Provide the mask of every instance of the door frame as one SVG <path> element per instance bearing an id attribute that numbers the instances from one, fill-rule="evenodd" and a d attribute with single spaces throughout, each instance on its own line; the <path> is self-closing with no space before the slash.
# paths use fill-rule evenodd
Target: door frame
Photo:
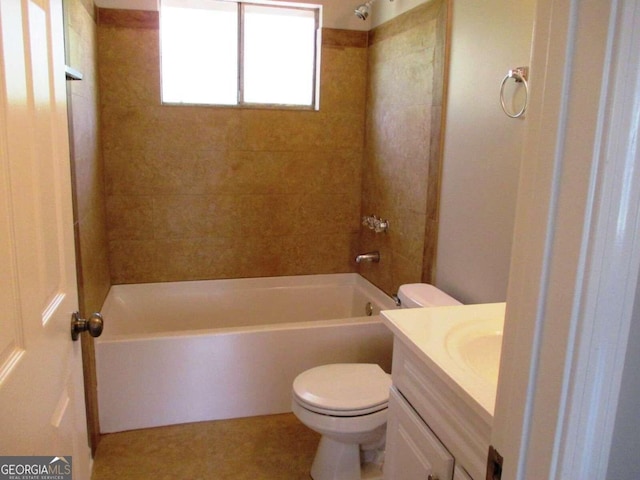
<path id="1" fill-rule="evenodd" d="M 632 0 L 594 2 L 538 0 L 531 70 L 531 107 L 528 113 L 515 229 L 502 358 L 492 442 L 505 459 L 502 479 L 567 479 L 606 478 L 627 349 L 640 271 L 640 184 L 640 155 L 636 146 L 640 97 L 640 7 Z"/>

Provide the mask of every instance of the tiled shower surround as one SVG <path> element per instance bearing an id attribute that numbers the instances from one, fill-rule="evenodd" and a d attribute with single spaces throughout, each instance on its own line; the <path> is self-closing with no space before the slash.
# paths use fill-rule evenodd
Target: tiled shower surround
<path id="1" fill-rule="evenodd" d="M 361 230 L 359 245 L 361 251 L 380 250 L 381 264 L 364 264 L 359 272 L 388 293 L 394 293 L 402 283 L 431 282 L 436 250 L 440 175 L 441 123 L 444 93 L 444 73 L 447 15 L 446 2 L 434 1 L 418 7 L 369 32 L 365 154 L 363 158 L 362 209 L 364 215 L 375 213 L 391 222 L 388 234 L 377 234 L 366 228 Z"/>
<path id="2" fill-rule="evenodd" d="M 443 19 L 440 8 L 428 3 L 369 33 L 323 28 L 320 111 L 310 111 L 161 105 L 160 94 L 158 13 L 98 9 L 98 54 L 102 143 L 105 171 L 108 240 L 112 283 L 119 283 L 348 272 L 357 271 L 354 255 L 369 248 L 380 249 L 384 256 L 380 264 L 363 266 L 362 273 L 390 293 L 401 283 L 422 280 L 425 246 L 432 244 L 436 234 L 427 227 L 427 192 L 434 182 L 430 159 L 433 149 L 432 116 L 440 114 L 433 87 L 438 18 Z M 361 232 L 360 216 L 373 213 L 391 220 L 391 230 L 372 239 L 370 231 Z"/>
<path id="3" fill-rule="evenodd" d="M 100 310 L 111 284 L 109 267 L 105 212 L 104 172 L 100 146 L 99 109 L 97 63 L 97 33 L 95 9 L 92 0 L 66 0 L 64 4 L 66 35 L 66 62 L 84 75 L 82 81 L 67 82 L 68 92 L 72 161 L 72 175 L 74 186 L 74 225 L 76 236 L 76 256 L 79 299 L 79 310 L 83 318 Z M 95 392 L 96 386 L 93 339 L 86 334 L 81 337 L 85 384 L 88 394 L 85 398 L 87 406 L 88 427 L 92 448 L 97 445 L 99 430 Z"/>

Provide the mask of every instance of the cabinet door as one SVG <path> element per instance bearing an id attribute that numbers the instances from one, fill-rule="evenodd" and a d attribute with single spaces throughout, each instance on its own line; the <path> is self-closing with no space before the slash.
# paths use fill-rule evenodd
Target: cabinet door
<path id="1" fill-rule="evenodd" d="M 433 479 L 446 480 L 453 480 L 454 459 L 444 446 L 401 395 L 392 387 L 389 401 L 387 431 L 387 441 L 384 470 L 384 480 L 427 480 L 431 474 Z"/>

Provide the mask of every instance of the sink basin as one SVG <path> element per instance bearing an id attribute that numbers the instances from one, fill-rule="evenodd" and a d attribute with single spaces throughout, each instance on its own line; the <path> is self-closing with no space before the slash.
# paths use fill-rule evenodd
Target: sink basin
<path id="1" fill-rule="evenodd" d="M 479 320 L 473 320 L 453 327 L 448 333 L 445 339 L 446 350 L 457 363 L 463 368 L 468 368 L 476 374 L 492 384 L 497 384 L 502 342 L 502 333 L 501 328 L 496 319 L 483 319 Z"/>
<path id="2" fill-rule="evenodd" d="M 466 305 L 459 306 L 392 310 L 382 312 L 383 321 L 401 341 L 425 363 L 425 368 L 429 368 L 455 388 L 470 406 L 489 418 L 493 416 L 499 369 L 505 308 L 504 302 L 494 304 Z"/>

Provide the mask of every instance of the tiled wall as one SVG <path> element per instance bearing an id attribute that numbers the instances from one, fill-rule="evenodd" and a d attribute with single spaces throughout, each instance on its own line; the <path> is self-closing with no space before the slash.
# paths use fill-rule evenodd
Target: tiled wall
<path id="1" fill-rule="evenodd" d="M 113 283 L 345 272 L 357 270 L 390 294 L 403 282 L 431 281 L 436 241 L 440 170 L 440 119 L 442 112 L 446 2 L 438 0 L 421 6 L 367 33 L 325 29 L 323 33 L 320 112 L 242 109 L 161 105 L 157 13 L 99 9 L 99 59 L 110 261 Z M 360 216 L 373 213 L 391 220 L 391 229 L 386 235 L 360 229 Z M 383 261 L 357 267 L 353 260 L 356 253 L 380 249 Z"/>
<path id="2" fill-rule="evenodd" d="M 363 170 L 362 215 L 375 214 L 390 221 L 388 233 L 376 233 L 367 229 L 362 230 L 359 241 L 360 251 L 380 250 L 382 260 L 377 264 L 361 264 L 359 272 L 388 293 L 395 293 L 401 284 L 422 281 L 431 282 L 437 235 L 437 225 L 440 173 L 440 142 L 447 18 L 446 1 L 437 0 L 418 7 L 370 31 L 369 36 L 366 142 Z"/>
<path id="3" fill-rule="evenodd" d="M 93 0 L 69 0 L 64 2 L 67 63 L 83 74 L 83 80 L 69 82 L 71 130 L 72 170 L 74 185 L 74 201 L 80 313 L 85 316 L 100 310 L 110 285 L 103 174 L 103 166 L 99 138 L 99 113 L 96 47 L 97 29 L 93 4 Z M 95 379 L 93 340 L 87 335 L 81 335 L 85 374 L 85 383 L 88 392 L 87 403 L 90 434 L 95 448 L 99 429 L 97 422 L 97 402 L 94 395 L 96 386 Z"/>
<path id="4" fill-rule="evenodd" d="M 346 272 L 355 271 L 353 258 L 357 250 L 360 212 L 361 170 L 364 136 L 367 57 L 367 33 L 331 30 L 323 30 L 320 112 L 190 106 L 162 106 L 160 100 L 159 53 L 157 13 L 99 9 L 99 55 L 102 131 L 111 276 L 113 283 Z"/>
<path id="5" fill-rule="evenodd" d="M 69 82 L 71 96 L 70 100 L 72 124 L 73 169 L 75 188 L 75 200 L 77 211 L 76 224 L 79 229 L 79 248 L 82 279 L 81 300 L 85 309 L 95 311 L 99 310 L 110 286 L 105 221 L 104 171 L 100 147 L 99 122 L 99 111 L 96 48 L 96 25 L 94 19 L 93 1 L 70 0 L 64 4 L 67 21 L 67 60 L 70 66 L 83 73 L 83 80 Z"/>

